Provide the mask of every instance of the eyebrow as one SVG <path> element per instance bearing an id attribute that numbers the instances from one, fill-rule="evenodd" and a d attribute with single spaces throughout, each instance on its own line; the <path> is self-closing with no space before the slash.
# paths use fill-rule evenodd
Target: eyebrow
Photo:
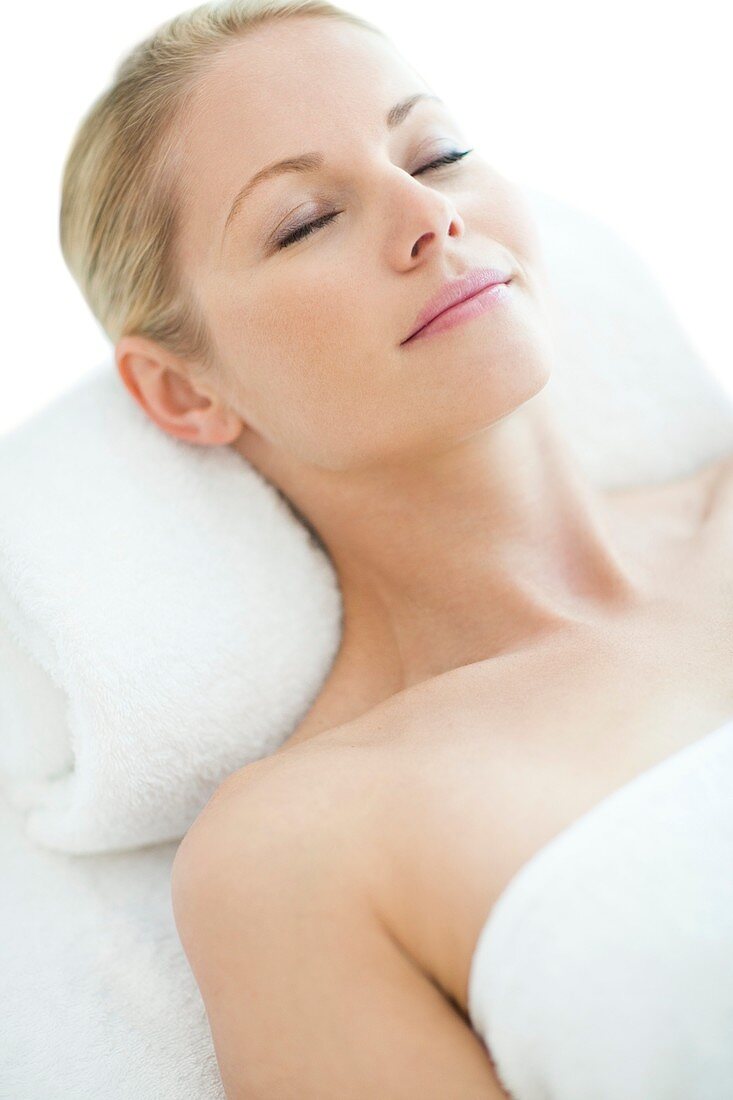
<path id="1" fill-rule="evenodd" d="M 281 174 L 309 172 L 321 168 L 325 159 L 324 155 L 318 151 L 284 159 L 262 168 L 241 188 L 234 198 L 225 223 L 222 235 L 226 233 L 228 227 L 236 216 L 245 200 L 258 185 Z M 387 130 L 393 130 L 403 122 L 417 103 L 423 100 L 433 100 L 444 103 L 437 95 L 422 92 L 411 95 L 394 105 L 387 114 L 385 119 Z"/>

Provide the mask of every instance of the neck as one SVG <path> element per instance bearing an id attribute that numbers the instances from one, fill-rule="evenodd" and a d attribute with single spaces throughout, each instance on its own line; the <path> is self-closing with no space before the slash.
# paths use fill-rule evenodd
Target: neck
<path id="1" fill-rule="evenodd" d="M 363 647 L 382 654 L 385 663 L 398 668 L 404 685 L 526 644 L 567 624 L 597 619 L 629 606 L 641 597 L 640 579 L 618 544 L 613 509 L 605 495 L 595 490 L 579 471 L 553 419 L 543 392 L 512 414 L 425 460 L 356 474 L 318 471 L 308 478 L 297 472 L 287 486 L 286 470 L 279 470 L 276 482 L 319 535 L 336 569 L 344 601 L 344 646 Z"/>

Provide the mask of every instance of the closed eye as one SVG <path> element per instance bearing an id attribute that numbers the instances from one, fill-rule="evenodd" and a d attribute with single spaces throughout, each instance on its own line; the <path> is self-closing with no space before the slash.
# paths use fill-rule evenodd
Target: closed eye
<path id="1" fill-rule="evenodd" d="M 337 211 L 322 216 L 315 220 L 300 227 L 276 241 L 276 247 L 281 250 L 302 239 L 336 218 L 341 211 Z M 431 171 L 451 164 L 461 160 L 474 150 L 470 149 L 462 152 L 454 151 L 446 154 L 415 171 L 412 175 L 417 176 L 427 171 Z"/>
<path id="2" fill-rule="evenodd" d="M 413 175 L 419 175 L 428 170 L 432 170 L 458 161 L 464 158 L 473 150 L 470 149 L 462 152 L 456 151 L 446 154 L 417 170 Z"/>

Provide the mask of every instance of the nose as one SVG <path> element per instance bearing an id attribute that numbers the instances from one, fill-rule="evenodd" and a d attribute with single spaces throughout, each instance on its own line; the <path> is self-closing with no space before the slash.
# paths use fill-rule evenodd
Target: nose
<path id="1" fill-rule="evenodd" d="M 452 202 L 447 196 L 421 183 L 412 177 L 408 177 L 408 195 L 402 194 L 401 199 L 395 199 L 394 215 L 395 219 L 394 232 L 390 234 L 393 264 L 403 266 L 413 264 L 416 259 L 422 258 L 432 249 L 444 247 L 446 238 L 463 236 L 465 229 L 464 221 Z"/>
<path id="2" fill-rule="evenodd" d="M 433 230 L 429 230 L 422 233 L 414 243 L 410 252 L 410 258 L 413 259 L 419 256 L 421 252 L 430 247 L 432 241 L 437 238 L 441 239 L 446 235 L 445 231 L 439 232 Z M 448 236 L 458 236 L 462 235 L 462 220 L 456 212 L 451 218 L 447 233 Z"/>

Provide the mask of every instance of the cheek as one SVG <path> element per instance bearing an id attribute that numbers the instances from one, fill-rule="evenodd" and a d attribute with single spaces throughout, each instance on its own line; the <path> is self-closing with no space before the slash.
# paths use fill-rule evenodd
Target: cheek
<path id="1" fill-rule="evenodd" d="M 263 317 L 263 338 L 269 340 L 284 354 L 295 359 L 302 358 L 312 363 L 320 360 L 326 363 L 343 358 L 345 349 L 359 350 L 369 336 L 369 326 L 365 324 L 364 288 L 354 281 L 353 271 L 339 277 L 337 267 L 331 263 L 325 271 L 322 264 L 309 265 L 307 257 L 302 266 L 302 277 L 292 282 L 285 290 L 273 296 Z"/>
<path id="2" fill-rule="evenodd" d="M 531 265 L 541 261 L 541 244 L 537 225 L 527 198 L 521 188 L 504 177 L 496 175 L 493 185 L 496 197 L 496 216 L 499 220 L 504 234 L 503 239 L 520 261 L 525 260 Z"/>
<path id="3" fill-rule="evenodd" d="M 329 461 L 322 447 L 339 449 L 340 424 L 345 421 L 345 408 L 358 390 L 349 380 L 350 364 L 343 351 L 351 342 L 344 339 L 343 326 L 334 323 L 331 315 L 317 296 L 295 296 L 269 301 L 266 310 L 260 307 L 256 320 L 243 309 L 221 317 L 220 335 L 226 344 L 227 375 L 231 381 L 231 402 L 245 421 L 274 446 L 282 448 L 304 461 Z"/>
<path id="4" fill-rule="evenodd" d="M 248 302 L 244 293 L 219 301 L 216 322 L 232 387 L 232 405 L 260 436 L 300 461 L 342 470 L 372 460 L 401 436 L 404 398 L 400 384 L 398 337 L 393 331 L 395 320 L 388 315 L 384 299 L 365 279 L 355 280 L 353 271 L 302 262 L 302 281 L 293 278 L 287 286 L 269 287 Z"/>
<path id="5" fill-rule="evenodd" d="M 379 328 L 366 302 L 363 289 L 346 276 L 338 281 L 330 270 L 328 280 L 319 272 L 305 273 L 301 282 L 268 297 L 266 307 L 261 307 L 257 315 L 256 331 L 251 334 L 251 342 L 257 347 L 259 360 L 270 364 L 269 375 L 276 383 L 279 392 L 307 406 L 318 419 L 327 416 L 334 407 L 343 407 L 364 388 L 367 380 L 359 376 L 366 368 L 362 365 L 377 356 L 379 344 Z M 240 346 L 246 346 L 248 336 L 242 332 L 237 339 Z"/>

